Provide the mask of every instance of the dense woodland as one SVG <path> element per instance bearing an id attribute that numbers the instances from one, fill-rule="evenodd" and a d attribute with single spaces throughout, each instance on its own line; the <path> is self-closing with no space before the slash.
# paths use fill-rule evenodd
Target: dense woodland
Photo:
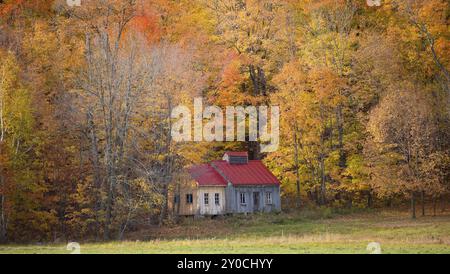
<path id="1" fill-rule="evenodd" d="M 177 220 L 171 209 L 171 196 L 181 182 L 187 180 L 184 170 L 190 165 L 220 158 L 224 150 L 248 150 L 253 159 L 262 159 L 280 180 L 284 210 L 301 210 L 305 207 L 361 208 L 410 206 L 415 218 L 415 207 L 425 203 L 436 210 L 449 199 L 450 181 L 450 6 L 447 0 L 392 0 L 378 1 L 352 0 L 81 0 L 81 6 L 69 7 L 65 0 L 0 0 L 0 242 L 53 241 L 60 239 L 121 239 L 127 231 L 139 229 L 148 225 L 168 225 Z M 279 105 L 281 110 L 280 149 L 271 153 L 260 153 L 257 142 L 196 142 L 176 143 L 171 138 L 171 109 L 180 104 L 192 105 L 193 97 L 203 96 L 205 103 L 222 107 L 229 105 Z"/>

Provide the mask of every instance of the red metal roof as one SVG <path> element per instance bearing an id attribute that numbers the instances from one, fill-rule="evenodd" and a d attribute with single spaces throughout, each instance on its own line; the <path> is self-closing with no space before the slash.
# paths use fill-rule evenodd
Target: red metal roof
<path id="1" fill-rule="evenodd" d="M 241 165 L 230 164 L 225 161 L 214 161 L 210 164 L 222 173 L 222 175 L 234 185 L 279 185 L 280 183 L 278 179 L 274 176 L 260 160 L 251 160 L 246 164 L 239 164 Z"/>
<path id="2" fill-rule="evenodd" d="M 248 157 L 248 152 L 236 152 L 228 151 L 224 153 L 225 155 L 241 157 Z"/>
<path id="3" fill-rule="evenodd" d="M 201 164 L 203 165 L 198 165 L 191 168 L 189 170 L 190 175 L 197 181 L 199 185 L 203 185 L 206 186 L 210 185 L 213 186 L 225 186 L 228 184 L 227 183 L 224 179 L 211 165 L 207 164 Z"/>
<path id="4" fill-rule="evenodd" d="M 279 181 L 267 168 L 260 160 L 251 160 L 243 164 L 230 164 L 224 160 L 219 160 L 206 164 L 198 165 L 191 168 L 189 172 L 193 178 L 197 181 L 199 185 L 226 186 L 228 181 L 235 185 L 280 185 Z M 247 156 L 247 152 L 225 152 L 230 156 Z"/>

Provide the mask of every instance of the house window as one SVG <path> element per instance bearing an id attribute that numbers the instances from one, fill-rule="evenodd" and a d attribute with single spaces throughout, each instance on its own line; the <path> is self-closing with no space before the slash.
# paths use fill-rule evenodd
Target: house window
<path id="1" fill-rule="evenodd" d="M 175 195 L 174 198 L 174 203 L 177 204 L 178 204 L 180 200 L 180 196 L 179 195 Z"/>
<path id="2" fill-rule="evenodd" d="M 272 203 L 272 193 L 270 192 L 266 192 L 266 204 L 271 205 Z"/>
<path id="3" fill-rule="evenodd" d="M 204 204 L 207 205 L 209 204 L 209 193 L 204 193 Z"/>
<path id="4" fill-rule="evenodd" d="M 193 202 L 193 194 L 186 194 L 186 203 L 188 204 L 192 204 Z"/>
<path id="5" fill-rule="evenodd" d="M 220 205 L 220 198 L 219 193 L 215 193 L 215 198 L 214 196 L 215 200 L 215 205 Z"/>
<path id="6" fill-rule="evenodd" d="M 241 192 L 240 195 L 240 203 L 242 204 L 246 204 L 246 198 L 245 193 Z"/>

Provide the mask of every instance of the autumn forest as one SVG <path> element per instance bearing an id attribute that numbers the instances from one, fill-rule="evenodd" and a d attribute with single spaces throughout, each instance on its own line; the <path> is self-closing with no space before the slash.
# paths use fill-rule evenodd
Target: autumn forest
<path id="1" fill-rule="evenodd" d="M 165 226 L 179 221 L 171 205 L 179 185 L 187 180 L 186 167 L 220 158 L 224 151 L 248 151 L 251 159 L 261 159 L 281 183 L 282 211 L 310 208 L 405 208 L 413 219 L 422 214 L 432 215 L 448 204 L 450 194 L 450 3 L 445 0 L 110 0 L 81 0 L 81 5 L 69 5 L 67 0 L 0 0 L 0 243 L 80 239 L 99 240 L 122 239 L 126 233 L 148 226 Z M 205 104 L 221 106 L 280 106 L 280 143 L 277 151 L 266 153 L 260 151 L 258 141 L 232 142 L 175 142 L 171 137 L 172 109 L 179 104 L 192 105 L 193 97 L 202 97 Z"/>

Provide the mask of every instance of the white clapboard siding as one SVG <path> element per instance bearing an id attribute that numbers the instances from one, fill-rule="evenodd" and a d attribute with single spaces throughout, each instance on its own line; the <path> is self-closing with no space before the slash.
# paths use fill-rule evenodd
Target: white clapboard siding
<path id="1" fill-rule="evenodd" d="M 197 203 L 199 206 L 200 215 L 220 215 L 225 213 L 226 204 L 225 193 L 225 187 L 207 186 L 202 186 L 198 188 Z M 209 194 L 209 204 L 205 206 L 204 196 L 205 192 Z M 217 192 L 219 195 L 219 205 L 215 205 L 215 195 Z"/>

